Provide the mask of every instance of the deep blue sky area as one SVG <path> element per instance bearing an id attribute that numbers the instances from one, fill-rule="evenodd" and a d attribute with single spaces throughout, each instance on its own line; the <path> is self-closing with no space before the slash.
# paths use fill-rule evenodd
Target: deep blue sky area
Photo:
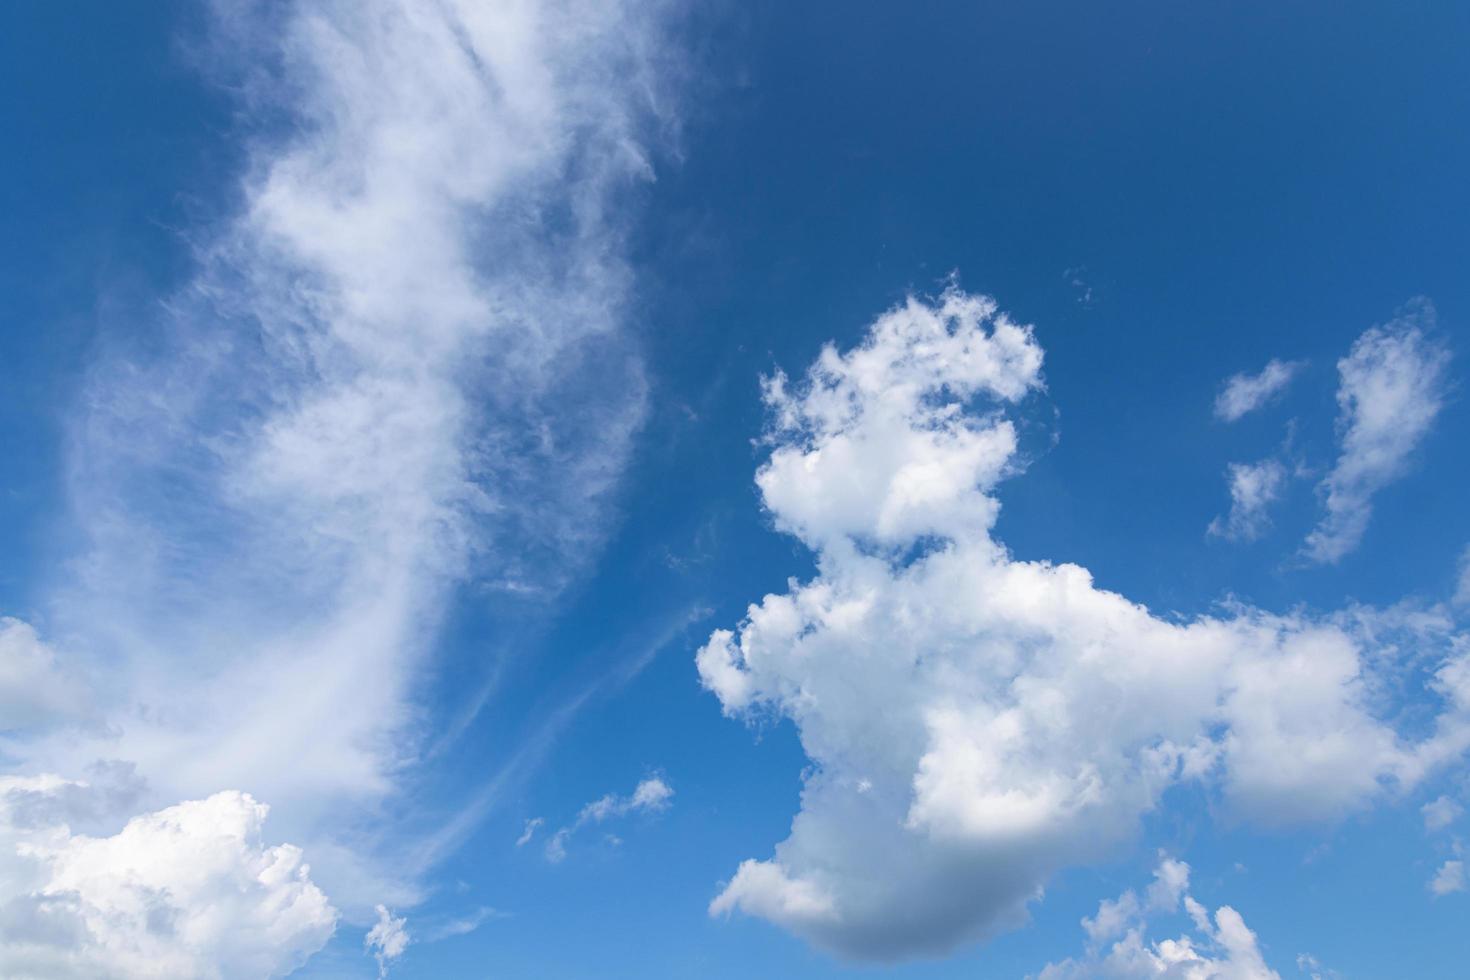
<path id="1" fill-rule="evenodd" d="M 693 653 L 715 627 L 735 627 L 751 602 L 813 572 L 813 556 L 762 512 L 752 476 L 764 457 L 759 378 L 778 369 L 800 376 L 825 342 L 854 345 L 877 315 L 911 295 L 934 296 L 954 277 L 1034 329 L 1045 354 L 1045 389 L 1021 406 L 1025 469 L 1002 483 L 998 536 L 1018 558 L 1082 564 L 1099 583 L 1162 614 L 1197 615 L 1234 596 L 1276 612 L 1447 600 L 1470 535 L 1470 403 L 1470 5 L 1451 3 L 807 3 L 704 3 L 679 18 L 678 141 L 655 155 L 656 180 L 636 194 L 628 319 L 646 363 L 649 415 L 616 491 L 603 547 L 554 603 L 510 610 L 473 582 L 456 592 L 420 690 L 429 718 L 470 718 L 466 735 L 406 779 L 409 798 L 385 805 L 419 829 L 450 818 L 496 779 L 484 819 L 432 877 L 414 926 L 485 906 L 499 911 L 470 934 L 412 945 L 392 977 L 1019 977 L 1082 949 L 1080 922 L 1102 899 L 1145 883 L 1159 847 L 1190 862 L 1201 902 L 1238 907 L 1283 977 L 1305 951 L 1347 977 L 1456 977 L 1470 953 L 1464 893 L 1431 900 L 1424 887 L 1441 856 L 1425 839 L 1418 807 L 1454 779 L 1326 827 L 1275 832 L 1237 825 L 1207 792 L 1177 787 L 1113 862 L 1060 874 L 1023 928 L 943 960 L 854 968 L 753 917 L 711 918 L 705 908 L 744 858 L 767 857 L 790 830 L 808 760 L 789 721 L 749 725 L 725 717 L 694 671 Z M 0 357 L 8 376 L 0 436 L 0 615 L 33 616 L 72 552 L 65 516 L 66 429 L 90 366 L 113 336 L 146 341 L 159 304 L 191 277 L 194 243 L 236 205 L 243 158 L 230 92 L 195 69 L 202 19 L 191 3 L 23 2 L 0 13 Z M 1335 461 L 1337 362 L 1366 328 L 1391 320 L 1417 296 L 1438 310 L 1433 337 L 1452 353 L 1445 406 L 1402 477 L 1379 492 L 1363 544 L 1336 565 L 1304 566 L 1297 552 L 1321 513 L 1316 484 Z M 617 847 L 589 832 L 562 864 L 514 844 L 528 818 L 565 825 L 584 803 L 659 773 L 676 791 L 670 810 L 617 825 Z M 1208 523 L 1228 509 L 1225 466 L 1269 457 L 1287 443 L 1301 468 L 1259 541 L 1210 538 Z M 1284 397 L 1230 425 L 1211 414 L 1222 381 L 1275 358 L 1305 364 Z M 372 976 L 359 926 L 345 926 L 301 976 Z"/>

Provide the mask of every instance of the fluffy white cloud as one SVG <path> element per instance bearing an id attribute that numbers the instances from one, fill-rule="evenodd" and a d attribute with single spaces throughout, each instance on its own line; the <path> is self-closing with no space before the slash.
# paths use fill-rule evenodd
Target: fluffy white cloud
<path id="1" fill-rule="evenodd" d="M 402 955 L 411 941 L 411 937 L 406 927 L 406 918 L 401 917 L 395 918 L 384 905 L 378 905 L 375 910 L 378 917 L 377 921 L 364 937 L 364 944 L 373 954 L 378 964 L 380 978 L 387 975 L 389 963 Z"/>
<path id="2" fill-rule="evenodd" d="M 1015 430 L 1003 410 L 1041 386 L 1042 355 L 1029 330 L 999 315 L 992 300 L 950 291 L 935 306 L 912 300 L 877 319 L 865 341 L 846 353 L 827 347 L 798 386 L 778 376 L 766 385 L 772 452 L 755 479 L 776 524 L 814 549 L 818 574 L 752 606 L 737 631 L 717 630 L 696 657 L 700 677 L 731 716 L 790 718 L 812 763 L 790 833 L 771 858 L 743 862 L 710 908 L 759 915 L 845 956 L 885 960 L 939 952 L 1019 923 L 1053 871 L 1101 857 L 1130 836 L 1167 786 L 1184 779 L 1203 779 L 1239 817 L 1273 823 L 1333 819 L 1459 755 L 1470 741 L 1470 656 L 1448 643 L 1426 697 L 1444 704 L 1430 734 L 1412 743 L 1380 717 L 1382 673 L 1398 669 L 1390 646 L 1368 657 L 1368 617 L 1319 619 L 1234 607 L 1190 621 L 1164 617 L 1094 585 L 1089 572 L 1075 565 L 1016 560 L 989 534 L 999 506 L 992 489 L 1014 468 Z"/>
<path id="3" fill-rule="evenodd" d="M 1303 365 L 1299 362 L 1285 362 L 1273 358 L 1261 371 L 1253 375 L 1244 373 L 1234 375 L 1226 381 L 1216 399 L 1214 409 L 1216 417 L 1223 421 L 1232 422 L 1263 406 L 1283 391 Z"/>
<path id="4" fill-rule="evenodd" d="M 1270 524 L 1268 509 L 1280 496 L 1287 480 L 1287 470 L 1277 459 L 1266 459 L 1254 464 L 1229 463 L 1227 474 L 1231 505 L 1228 515 L 1216 518 L 1209 526 L 1209 533 L 1234 540 L 1252 540 L 1260 536 Z"/>
<path id="5" fill-rule="evenodd" d="M 273 825 L 312 853 L 316 878 L 351 918 L 366 925 L 376 903 L 415 901 L 418 852 L 381 823 L 384 799 L 415 759 L 432 718 L 416 701 L 445 606 L 466 579 L 497 595 L 549 598 L 590 558 L 603 533 L 605 504 L 643 413 L 645 382 L 634 345 L 621 328 L 629 277 L 622 249 L 626 204 L 652 175 L 646 151 L 663 125 L 656 36 L 661 6 L 610 0 L 220 2 L 201 59 L 235 91 L 243 146 L 238 212 L 188 236 L 198 244 L 196 278 L 158 307 L 158 322 L 106 335 L 72 421 L 68 484 L 77 540 L 86 544 L 45 609 L 73 660 L 65 665 L 105 695 L 95 731 L 48 734 L 20 710 L 6 714 L 29 729 L 10 746 L 27 770 L 77 774 L 99 756 L 134 761 L 159 800 L 199 799 L 235 786 L 273 803 Z M 25 709 L 52 715 L 75 702 L 25 628 L 6 623 L 0 643 L 0 712 L 21 684 Z"/>
<path id="6" fill-rule="evenodd" d="M 311 880 L 300 850 L 290 845 L 265 845 L 261 835 L 268 808 L 239 792 L 224 792 L 135 817 L 110 837 L 76 832 L 76 823 L 95 823 L 135 791 L 129 771 L 113 767 L 91 784 L 52 776 L 0 778 L 0 954 L 7 978 L 178 978 L 261 978 L 287 975 L 327 942 L 336 926 L 337 912 Z"/>
<path id="7" fill-rule="evenodd" d="M 659 813 L 669 808 L 674 791 L 661 777 L 651 776 L 641 780 L 632 793 L 626 796 L 608 794 L 585 805 L 573 823 L 556 831 L 546 843 L 545 857 L 554 863 L 565 859 L 567 843 L 573 835 L 586 826 L 637 813 Z"/>
<path id="8" fill-rule="evenodd" d="M 1317 527 L 1307 537 L 1303 552 L 1311 562 L 1334 563 L 1357 547 L 1370 521 L 1373 496 L 1403 473 L 1411 455 L 1428 432 L 1442 405 L 1449 352 L 1427 335 L 1434 324 L 1434 309 L 1424 300 L 1413 309 L 1388 324 L 1370 329 L 1356 340 L 1348 355 L 1339 361 L 1338 420 L 1341 448 L 1337 462 L 1319 486 L 1326 513 Z"/>
<path id="9" fill-rule="evenodd" d="M 1437 897 L 1466 890 L 1466 876 L 1463 862 L 1459 860 L 1448 860 L 1443 863 L 1429 883 L 1429 889 Z"/>
<path id="10" fill-rule="evenodd" d="M 1037 980 L 1144 980 L 1148 978 L 1174 978 L 1178 980 L 1280 980 L 1279 974 L 1266 964 L 1254 935 L 1237 911 L 1226 905 L 1216 910 L 1212 920 L 1207 910 L 1187 893 L 1189 867 L 1181 862 L 1163 859 L 1144 904 L 1131 889 L 1115 900 L 1103 900 L 1096 918 L 1082 920 L 1089 942 L 1086 956 L 1046 965 Z M 1181 901 L 1194 926 L 1195 933 L 1150 943 L 1146 937 L 1149 917 L 1154 914 L 1173 914 L 1179 912 Z"/>

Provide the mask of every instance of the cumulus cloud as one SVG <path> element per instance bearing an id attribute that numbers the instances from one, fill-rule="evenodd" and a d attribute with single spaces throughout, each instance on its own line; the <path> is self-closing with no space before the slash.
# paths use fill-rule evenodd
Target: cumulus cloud
<path id="1" fill-rule="evenodd" d="M 1287 386 L 1303 366 L 1302 362 L 1286 362 L 1272 358 L 1261 371 L 1255 374 L 1240 373 L 1232 376 L 1224 384 L 1215 401 L 1214 412 L 1217 418 L 1226 422 L 1232 422 L 1265 405 L 1284 391 Z"/>
<path id="2" fill-rule="evenodd" d="M 1443 863 L 1429 883 L 1429 889 L 1434 896 L 1439 897 L 1452 893 L 1464 891 L 1466 887 L 1466 878 L 1463 861 L 1459 860 L 1448 860 Z"/>
<path id="3" fill-rule="evenodd" d="M 1226 516 L 1214 518 L 1208 529 L 1210 534 L 1233 540 L 1255 540 L 1270 526 L 1269 508 L 1280 496 L 1287 480 L 1287 471 L 1280 461 L 1272 458 L 1252 464 L 1231 463 L 1227 469 L 1227 477 L 1232 506 Z"/>
<path id="4" fill-rule="evenodd" d="M 9 745 L 26 770 L 77 774 L 98 757 L 135 762 L 157 804 L 239 787 L 274 805 L 273 824 L 310 851 L 318 879 L 350 916 L 366 922 L 376 902 L 412 903 L 417 873 L 387 827 L 373 825 L 434 720 L 414 702 L 446 603 L 466 580 L 498 596 L 553 597 L 596 551 L 608 501 L 643 413 L 645 383 L 636 350 L 621 327 L 630 274 L 622 257 L 627 203 L 652 174 L 648 148 L 665 126 L 660 67 L 651 60 L 661 6 L 608 0 L 518 0 L 508 3 L 327 0 L 323 2 L 215 4 L 204 60 L 235 93 L 243 148 L 237 211 L 215 226 L 191 229 L 198 274 L 158 308 L 158 322 L 105 332 L 70 428 L 68 492 L 80 553 L 45 606 L 71 658 L 59 668 L 26 627 L 7 620 L 0 631 L 0 706 L 26 727 Z M 48 733 L 42 723 L 80 704 L 62 676 L 90 675 L 106 696 L 93 732 Z M 200 916 L 214 893 L 197 892 Z"/>
<path id="5" fill-rule="evenodd" d="M 410 944 L 411 937 L 406 927 L 406 918 L 401 917 L 395 918 L 384 905 L 378 905 L 375 910 L 378 917 L 377 921 L 364 937 L 364 946 L 371 951 L 378 964 L 380 977 L 386 977 L 390 962 L 401 956 Z"/>
<path id="6" fill-rule="evenodd" d="M 1042 386 L 1042 353 L 1029 328 L 1007 319 L 990 299 L 950 290 L 934 304 L 911 300 L 878 318 L 863 341 L 848 352 L 828 346 L 798 384 L 778 375 L 765 384 L 771 452 L 755 479 L 777 527 L 800 538 L 816 554 L 816 576 L 753 604 L 736 630 L 717 630 L 695 656 L 700 678 L 731 717 L 792 719 L 811 764 L 789 836 L 769 858 L 744 861 L 711 904 L 711 911 L 758 915 L 844 956 L 881 960 L 940 953 L 1020 923 L 1054 871 L 1106 855 L 1132 835 L 1168 785 L 1201 780 L 1235 816 L 1270 824 L 1332 819 L 1417 780 L 1470 745 L 1470 654 L 1449 639 L 1438 643 L 1426 698 L 1440 714 L 1416 742 L 1385 721 L 1385 676 L 1402 665 L 1358 617 L 1283 616 L 1236 605 L 1190 621 L 1161 616 L 1097 585 L 1078 565 L 1016 560 L 991 534 L 999 505 L 993 490 L 1017 468 L 1013 407 Z M 1236 922 L 1225 914 L 1213 934 L 1236 936 Z"/>
<path id="7" fill-rule="evenodd" d="M 53 775 L 0 778 L 0 878 L 6 885 L 0 904 L 0 956 L 8 978 L 252 978 L 286 976 L 326 943 L 335 928 L 338 914 L 310 878 L 300 850 L 290 845 L 267 845 L 261 836 L 268 808 L 242 793 L 224 792 L 135 817 L 114 834 L 93 836 L 77 832 L 76 825 L 97 823 L 135 790 L 128 769 L 105 769 L 97 782 L 69 781 Z"/>
<path id="8" fill-rule="evenodd" d="M 1338 361 L 1340 381 L 1337 397 L 1340 453 L 1335 465 L 1319 485 L 1326 513 L 1304 543 L 1303 556 L 1316 563 L 1335 563 L 1358 546 L 1369 523 L 1374 495 L 1404 473 L 1412 453 L 1428 433 L 1443 403 L 1448 350 L 1429 336 L 1435 321 L 1434 308 L 1426 301 L 1420 301 L 1389 324 L 1369 329 L 1356 340 L 1347 356 Z"/>
<path id="9" fill-rule="evenodd" d="M 1187 894 L 1189 868 L 1186 864 L 1164 858 L 1156 872 L 1145 903 L 1130 889 L 1115 900 L 1103 900 L 1095 918 L 1082 920 L 1089 941 L 1086 956 L 1046 965 L 1037 980 L 1140 980 L 1163 977 L 1184 980 L 1280 980 L 1279 973 L 1267 966 L 1254 934 L 1233 907 L 1221 906 L 1212 918 L 1204 906 Z M 1146 936 L 1150 915 L 1179 913 L 1181 902 L 1194 927 L 1194 933 L 1150 943 Z"/>
<path id="10" fill-rule="evenodd" d="M 608 794 L 585 805 L 574 822 L 556 831 L 545 845 L 545 855 L 548 861 L 558 863 L 566 858 L 566 846 L 572 836 L 585 827 L 637 813 L 659 813 L 669 808 L 674 791 L 661 777 L 651 776 L 641 781 L 628 796 Z"/>

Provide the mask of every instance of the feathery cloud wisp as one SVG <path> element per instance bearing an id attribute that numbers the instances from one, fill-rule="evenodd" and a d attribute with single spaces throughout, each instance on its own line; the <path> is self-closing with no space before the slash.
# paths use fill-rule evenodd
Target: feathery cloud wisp
<path id="1" fill-rule="evenodd" d="M 1303 556 L 1315 563 L 1335 563 L 1358 546 L 1369 524 L 1374 495 L 1404 473 L 1411 455 L 1429 431 L 1443 403 L 1448 351 L 1427 334 L 1434 324 L 1434 308 L 1422 299 L 1391 323 L 1369 329 L 1356 340 L 1347 356 L 1338 361 L 1340 384 L 1338 389 L 1340 453 L 1335 465 L 1319 485 L 1326 513 L 1304 543 Z"/>
<path id="2" fill-rule="evenodd" d="M 1283 392 L 1303 366 L 1301 362 L 1285 362 L 1273 358 L 1261 371 L 1253 375 L 1241 373 L 1232 376 L 1224 384 L 1214 403 L 1214 412 L 1217 418 L 1226 422 L 1232 422 L 1261 407 Z"/>
<path id="3" fill-rule="evenodd" d="M 1287 479 L 1287 470 L 1279 460 L 1269 458 L 1253 464 L 1230 463 L 1227 470 L 1231 506 L 1227 515 L 1213 519 L 1208 529 L 1209 534 L 1232 540 L 1255 540 L 1270 526 L 1269 508 L 1280 496 Z"/>
<path id="4" fill-rule="evenodd" d="M 659 813 L 669 808 L 674 791 L 661 777 L 651 776 L 642 780 L 628 796 L 606 795 L 584 806 L 573 823 L 556 831 L 545 845 L 545 855 L 548 861 L 558 863 L 566 858 L 566 846 L 571 837 L 586 826 L 637 813 Z"/>
<path id="5" fill-rule="evenodd" d="M 426 720 L 414 697 L 442 612 L 456 585 L 471 579 L 505 595 L 552 596 L 586 561 L 601 538 L 607 501 L 642 415 L 645 384 L 636 352 L 621 326 L 629 275 L 621 256 L 627 194 L 652 174 L 644 148 L 658 125 L 659 67 L 649 60 L 660 7 L 612 0 L 517 0 L 507 3 L 329 2 L 215 5 L 210 59 L 237 93 L 246 150 L 239 211 L 219 226 L 196 231 L 198 272 L 136 340 L 112 334 L 91 373 L 71 431 L 70 508 L 84 549 L 46 605 L 45 628 L 73 658 L 57 666 L 38 655 L 24 628 L 8 621 L 0 648 L 0 700 L 11 677 L 89 675 L 107 696 L 89 708 L 102 723 L 56 734 L 35 723 L 8 743 L 29 772 L 79 773 L 100 756 L 136 763 L 151 805 L 244 791 L 273 805 L 271 826 L 308 850 L 315 879 L 349 917 L 366 920 L 375 904 L 412 902 L 418 868 L 399 864 L 371 817 L 414 759 Z M 78 699 L 58 685 L 47 716 L 66 716 Z"/>

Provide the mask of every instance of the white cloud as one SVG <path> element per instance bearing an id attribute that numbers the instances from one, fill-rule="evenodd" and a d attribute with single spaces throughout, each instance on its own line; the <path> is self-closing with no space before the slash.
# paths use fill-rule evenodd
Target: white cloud
<path id="1" fill-rule="evenodd" d="M 1463 807 L 1456 801 L 1446 796 L 1442 795 L 1433 801 L 1424 805 L 1421 809 L 1426 829 L 1432 832 L 1442 830 L 1453 824 L 1463 813 Z"/>
<path id="2" fill-rule="evenodd" d="M 1096 916 L 1083 919 L 1082 925 L 1092 945 L 1108 941 L 1124 934 L 1140 917 L 1152 912 L 1176 911 L 1188 886 L 1189 865 L 1163 855 L 1142 901 L 1132 889 L 1126 891 L 1116 899 L 1101 901 Z"/>
<path id="3" fill-rule="evenodd" d="M 1405 472 L 1411 454 L 1428 433 L 1443 401 L 1448 351 L 1426 334 L 1434 325 L 1434 308 L 1423 300 L 1393 322 L 1369 329 L 1356 340 L 1348 355 L 1338 362 L 1340 381 L 1338 393 L 1340 450 L 1338 461 L 1319 486 L 1326 513 L 1304 544 L 1303 555 L 1313 562 L 1334 563 L 1358 546 L 1369 523 L 1374 495 Z"/>
<path id="4" fill-rule="evenodd" d="M 1016 925 L 1054 871 L 1103 857 L 1131 836 L 1171 783 L 1199 779 L 1238 817 L 1268 824 L 1332 819 L 1417 780 L 1470 745 L 1470 655 L 1440 635 L 1431 689 L 1419 695 L 1444 706 L 1430 733 L 1414 743 L 1380 717 L 1381 693 L 1402 665 L 1385 637 L 1392 617 L 1276 615 L 1236 605 L 1191 621 L 1162 617 L 1096 585 L 1083 567 L 1015 559 L 989 534 L 999 507 L 992 490 L 1015 466 L 1016 432 L 1004 409 L 1041 386 L 1041 353 L 1029 330 L 998 315 L 993 301 L 950 291 L 934 306 L 912 300 L 880 317 L 862 343 L 846 353 L 826 348 L 800 385 L 778 376 L 766 384 L 772 453 L 755 478 L 775 523 L 814 549 L 818 574 L 752 606 L 737 630 L 717 630 L 695 657 L 701 679 L 733 717 L 790 717 L 812 764 L 789 836 L 768 859 L 743 861 L 710 908 L 758 915 L 845 956 L 882 960 L 937 953 Z"/>
<path id="5" fill-rule="evenodd" d="M 608 794 L 585 805 L 574 822 L 556 831 L 546 843 L 545 852 L 546 859 L 556 864 L 565 859 L 567 844 L 573 835 L 586 826 L 637 813 L 657 813 L 668 809 L 675 791 L 660 777 L 652 776 L 641 780 L 630 795 L 624 796 Z"/>
<path id="6" fill-rule="evenodd" d="M 544 818 L 540 817 L 536 817 L 527 820 L 522 833 L 517 839 L 515 843 L 516 848 L 522 847 L 529 843 L 544 824 Z"/>
<path id="7" fill-rule="evenodd" d="M 41 641 L 33 627 L 14 618 L 0 617 L 0 733 L 42 728 L 83 719 L 89 712 L 90 697 L 79 679 L 70 675 L 59 665 L 54 651 Z"/>
<path id="8" fill-rule="evenodd" d="M 467 579 L 503 596 L 551 597 L 590 559 L 604 532 L 606 504 L 643 413 L 645 385 L 637 354 L 621 327 L 628 288 L 623 204 L 652 174 L 643 146 L 656 139 L 663 88 L 653 46 L 660 6 L 597 0 L 515 0 L 505 3 L 326 0 L 320 3 L 216 4 L 207 60 L 237 94 L 244 162 L 237 213 L 215 227 L 193 230 L 199 274 L 159 308 L 159 323 L 104 334 L 71 427 L 68 483 L 76 536 L 86 546 L 46 605 L 48 624 L 67 639 L 65 673 L 89 676 L 106 696 L 95 730 L 47 734 L 33 717 L 9 747 L 29 770 L 76 774 L 99 756 L 135 762 L 157 801 L 203 798 L 233 786 L 273 803 L 273 825 L 312 853 L 316 877 L 353 921 L 366 922 L 375 903 L 410 904 L 417 898 L 415 853 L 378 820 L 433 720 L 416 700 L 445 606 Z M 15 679 L 38 692 L 29 703 L 51 714 L 74 705 L 62 687 L 49 688 L 52 665 L 23 629 L 7 622 L 0 654 L 0 711 Z"/>
<path id="9" fill-rule="evenodd" d="M 1308 975 L 1311 980 L 1340 980 L 1341 974 L 1336 970 L 1323 966 L 1315 956 L 1307 953 L 1300 953 L 1295 960 L 1299 971 Z"/>
<path id="10" fill-rule="evenodd" d="M 1466 890 L 1466 877 L 1463 862 L 1459 860 L 1448 860 L 1443 863 L 1429 883 L 1429 889 L 1437 897 Z"/>
<path id="11" fill-rule="evenodd" d="M 1470 607 L 1470 547 L 1467 547 L 1462 553 L 1459 560 L 1458 575 L 1456 586 L 1452 601 L 1455 605 L 1463 607 Z"/>
<path id="12" fill-rule="evenodd" d="M 285 976 L 326 943 L 335 928 L 337 913 L 311 880 L 300 850 L 287 844 L 268 846 L 261 837 L 267 808 L 241 792 L 224 792 L 135 817 L 110 837 L 76 833 L 74 824 L 95 822 L 135 791 L 127 772 L 113 768 L 97 783 L 67 781 L 55 776 L 0 778 L 0 878 L 6 885 L 0 904 L 0 957 L 9 978 L 252 978 Z"/>
<path id="13" fill-rule="evenodd" d="M 451 919 L 430 927 L 422 940 L 431 943 L 462 936 L 475 932 L 481 925 L 490 920 L 503 917 L 503 913 L 492 907 L 484 906 L 478 908 L 471 914 Z"/>
<path id="14" fill-rule="evenodd" d="M 380 978 L 387 975 L 389 964 L 403 954 L 412 939 L 406 927 L 406 918 L 401 917 L 395 918 L 384 905 L 378 905 L 375 910 L 378 917 L 377 921 L 364 937 L 364 946 L 371 951 L 378 964 Z"/>
<path id="15" fill-rule="evenodd" d="M 1232 422 L 1263 406 L 1283 391 L 1303 365 L 1299 362 L 1284 362 L 1278 359 L 1271 359 L 1261 371 L 1253 375 L 1241 373 L 1232 376 L 1226 381 L 1216 399 L 1214 409 L 1216 417 L 1225 422 Z"/>
<path id="16" fill-rule="evenodd" d="M 1140 980 L 1162 977 L 1183 980 L 1280 980 L 1279 974 L 1267 965 L 1253 933 L 1236 910 L 1226 905 L 1216 910 L 1212 920 L 1207 910 L 1187 893 L 1189 866 L 1165 858 L 1157 872 L 1147 905 L 1141 904 L 1134 891 L 1126 891 L 1117 900 L 1103 900 L 1096 918 L 1082 920 L 1089 939 L 1086 956 L 1046 965 L 1037 980 Z M 1194 933 L 1150 943 L 1146 935 L 1151 914 L 1177 914 L 1182 903 L 1194 926 Z M 1106 922 L 1107 932 L 1100 931 L 1099 924 Z M 1167 890 L 1159 888 L 1167 880 Z"/>
<path id="17" fill-rule="evenodd" d="M 1277 459 L 1266 459 L 1254 464 L 1230 463 L 1227 472 L 1231 503 L 1228 516 L 1214 518 L 1208 529 L 1210 534 L 1234 540 L 1252 540 L 1259 537 L 1270 524 L 1268 509 L 1280 496 L 1287 479 L 1286 468 Z"/>

